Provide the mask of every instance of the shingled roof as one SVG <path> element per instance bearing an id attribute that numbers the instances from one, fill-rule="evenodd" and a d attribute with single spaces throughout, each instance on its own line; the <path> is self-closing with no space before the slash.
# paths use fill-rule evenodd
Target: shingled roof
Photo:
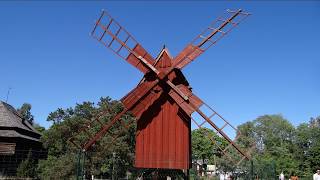
<path id="1" fill-rule="evenodd" d="M 4 102 L 0 101 L 0 137 L 4 137 L 21 138 L 27 139 L 35 141 L 39 141 L 41 135 L 40 134 L 37 130 L 33 128 L 33 127 L 27 120 L 23 119 L 19 113 L 10 105 Z"/>

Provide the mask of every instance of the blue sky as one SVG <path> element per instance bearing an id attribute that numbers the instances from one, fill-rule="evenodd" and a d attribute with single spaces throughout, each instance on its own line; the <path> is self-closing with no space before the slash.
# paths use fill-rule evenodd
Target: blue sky
<path id="1" fill-rule="evenodd" d="M 5 100 L 8 88 L 12 88 L 8 102 L 16 107 L 28 101 L 33 106 L 32 111 L 37 122 L 46 127 L 50 125 L 46 120 L 49 113 L 60 107 L 66 108 L 85 101 L 97 101 L 102 96 L 109 96 L 115 99 L 119 99 L 135 86 L 142 76 L 140 72 L 120 59 L 89 36 L 95 19 L 99 16 L 101 9 L 105 9 L 116 19 L 155 57 L 165 43 L 172 55 L 176 55 L 199 33 L 213 20 L 227 9 L 241 8 L 253 14 L 238 27 L 183 70 L 195 93 L 235 125 L 254 119 L 258 116 L 266 114 L 281 114 L 295 125 L 307 121 L 312 117 L 320 115 L 319 107 L 320 99 L 319 69 L 320 65 L 320 25 L 317 18 L 320 14 L 320 3 L 315 1 L 270 1 L 256 2 L 246 1 L 242 2 L 178 1 L 172 2 L 114 1 L 104 2 L 74 1 L 42 2 L 38 1 L 18 2 L 18 1 L 0 3 L 0 65 L 1 69 L 0 88 L 0 100 Z"/>

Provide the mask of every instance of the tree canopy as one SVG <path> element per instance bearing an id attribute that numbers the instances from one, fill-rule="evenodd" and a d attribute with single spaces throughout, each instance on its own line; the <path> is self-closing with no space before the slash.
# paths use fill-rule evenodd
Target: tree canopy
<path id="1" fill-rule="evenodd" d="M 216 143 L 223 149 L 227 144 L 226 140 L 221 137 L 218 136 L 213 130 L 206 128 L 200 128 L 202 129 L 198 129 L 192 130 L 191 134 L 192 150 L 192 158 L 194 159 L 201 160 L 208 159 L 210 163 L 213 163 L 214 159 L 213 160 L 213 156 L 219 157 L 223 155 L 222 154 L 221 149 L 220 149 L 215 145 Z M 212 140 L 209 138 L 207 137 L 212 137 Z M 213 139 L 214 142 L 212 142 Z"/>
<path id="2" fill-rule="evenodd" d="M 34 122 L 34 117 L 31 112 L 31 108 L 32 108 L 31 104 L 27 103 L 24 103 L 21 107 L 17 109 L 18 113 L 22 116 L 23 119 L 28 121 L 31 124 L 35 123 Z"/>
<path id="3" fill-rule="evenodd" d="M 320 167 L 320 143 L 320 130 L 319 126 L 314 126 L 314 118 L 311 119 L 310 123 L 303 123 L 296 128 L 286 119 L 281 115 L 263 115 L 252 121 L 246 122 L 238 127 L 241 132 L 245 137 L 244 142 L 249 139 L 255 141 L 256 147 L 253 156 L 253 161 L 257 164 L 257 168 L 263 169 L 263 165 L 275 163 L 278 175 L 283 171 L 285 174 L 290 175 L 295 174 L 301 176 L 309 176 L 314 173 L 315 169 Z"/>
<path id="4" fill-rule="evenodd" d="M 48 159 L 40 161 L 38 169 L 40 178 L 53 178 L 69 179 L 73 177 L 76 173 L 77 160 L 79 149 L 67 141 L 73 134 L 86 125 L 96 117 L 100 113 L 104 112 L 104 116 L 100 120 L 105 123 L 122 110 L 122 106 L 120 102 L 112 100 L 108 97 L 101 99 L 96 105 L 92 102 L 85 102 L 78 104 L 74 107 L 65 109 L 59 108 L 55 111 L 49 114 L 47 120 L 53 122 L 53 125 L 43 133 L 42 139 L 41 139 L 44 145 L 48 150 Z M 100 175 L 111 177 L 112 173 L 110 171 L 111 167 L 115 165 L 122 168 L 117 168 L 117 175 L 124 175 L 128 169 L 133 166 L 134 152 L 134 147 L 135 127 L 131 126 L 128 130 L 119 126 L 111 129 L 111 132 L 121 134 L 112 144 L 112 138 L 110 134 L 107 134 L 99 141 L 95 145 L 85 156 L 85 167 L 87 174 Z M 87 140 L 88 135 L 84 134 L 80 134 L 76 137 L 79 143 Z M 88 129 L 89 133 L 93 134 L 99 130 L 99 129 L 96 125 Z M 127 114 L 122 119 L 125 123 L 133 118 L 131 115 Z M 116 165 L 112 154 L 115 153 L 116 159 Z"/>

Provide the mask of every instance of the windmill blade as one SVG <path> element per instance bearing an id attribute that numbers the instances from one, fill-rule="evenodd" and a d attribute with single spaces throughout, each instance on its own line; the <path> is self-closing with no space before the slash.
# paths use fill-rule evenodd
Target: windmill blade
<path id="1" fill-rule="evenodd" d="M 173 89 L 170 90 L 169 94 L 172 98 L 180 107 L 184 111 L 189 114 L 196 128 L 204 128 L 206 127 L 214 130 L 216 134 L 225 139 L 228 143 L 227 147 L 223 148 L 216 144 L 225 155 L 231 160 L 234 160 L 230 156 L 228 152 L 235 150 L 241 157 L 237 159 L 237 163 L 239 163 L 245 159 L 250 159 L 250 156 L 236 143 L 238 139 L 241 135 L 239 131 L 233 126 L 224 118 L 212 108 L 205 103 L 198 97 L 191 92 L 191 90 L 184 86 L 177 86 L 184 95 L 188 97 L 188 100 L 186 100 L 179 94 Z M 213 143 L 215 142 L 213 137 L 208 137 Z"/>
<path id="2" fill-rule="evenodd" d="M 113 18 L 105 11 L 103 10 L 100 17 L 96 22 L 94 27 L 91 33 L 92 38 L 93 37 L 101 43 L 123 59 L 138 69 L 145 74 L 151 69 L 153 71 L 157 71 L 152 68 L 151 64 L 153 64 L 154 60 L 150 54 L 140 45 L 130 33 L 126 30 Z"/>
<path id="3" fill-rule="evenodd" d="M 219 136 L 223 138 L 227 141 L 228 145 L 225 147 L 220 146 L 219 144 L 215 142 L 213 137 L 207 136 L 221 151 L 227 157 L 234 163 L 239 164 L 245 159 L 249 160 L 250 156 L 249 152 L 244 150 L 237 142 L 240 137 L 242 136 L 240 132 L 234 126 L 208 105 L 204 103 L 197 109 L 195 109 L 195 113 L 191 115 L 192 122 L 196 128 L 207 128 L 211 129 Z M 235 155 L 236 152 L 239 156 L 234 157 Z"/>
<path id="4" fill-rule="evenodd" d="M 200 34 L 189 44 L 174 58 L 175 62 L 175 67 L 179 69 L 181 69 L 191 62 L 205 51 L 214 44 L 227 34 L 243 20 L 251 14 L 244 12 L 240 9 L 236 11 L 227 10 L 225 14 L 214 21 L 213 21 L 209 27 L 208 27 Z"/>
<path id="5" fill-rule="evenodd" d="M 189 88 L 183 85 L 177 85 L 176 88 L 179 89 L 180 93 L 180 95 L 173 87 L 169 92 L 169 94 L 171 98 L 175 101 L 184 112 L 190 116 L 194 112 L 204 103 L 203 101 L 193 94 Z M 192 107 L 191 105 L 192 103 Z"/>

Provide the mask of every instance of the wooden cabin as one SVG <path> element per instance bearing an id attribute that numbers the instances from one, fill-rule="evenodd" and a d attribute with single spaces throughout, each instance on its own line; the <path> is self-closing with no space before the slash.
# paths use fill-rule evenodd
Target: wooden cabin
<path id="1" fill-rule="evenodd" d="M 0 101 L 0 176 L 15 176 L 18 167 L 21 162 L 22 161 L 27 158 L 29 151 L 33 155 L 30 157 L 36 161 L 44 156 L 45 156 L 40 139 L 41 135 L 27 120 L 23 119 L 21 115 L 10 105 L 4 102 Z"/>

